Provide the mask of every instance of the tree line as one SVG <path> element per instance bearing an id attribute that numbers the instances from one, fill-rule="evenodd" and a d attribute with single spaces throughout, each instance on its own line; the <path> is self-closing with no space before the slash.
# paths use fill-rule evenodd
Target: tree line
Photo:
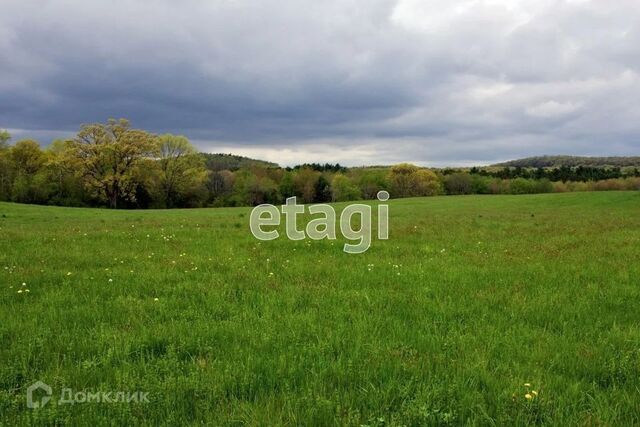
<path id="1" fill-rule="evenodd" d="M 609 167 L 581 166 L 573 167 L 564 165 L 559 167 L 545 168 L 539 167 L 535 168 L 511 167 L 504 167 L 498 170 L 484 169 L 474 167 L 470 169 L 469 173 L 505 179 L 523 178 L 530 179 L 547 179 L 551 181 L 577 181 L 582 182 L 624 178 L 627 177 L 640 177 L 640 169 L 636 167 L 629 167 L 624 170 L 619 167 Z M 454 173 L 456 170 L 446 169 L 443 174 Z"/>
<path id="2" fill-rule="evenodd" d="M 166 208 L 220 206 L 249 206 L 265 203 L 280 204 L 288 197 L 296 196 L 303 203 L 374 199 L 379 190 L 388 190 L 394 198 L 452 194 L 518 194 L 560 191 L 611 190 L 640 190 L 640 174 L 638 170 L 622 172 L 619 168 L 594 170 L 590 167 L 541 169 L 507 168 L 500 169 L 484 168 L 432 170 L 405 163 L 389 167 L 347 168 L 338 164 L 307 164 L 286 168 L 270 163 L 237 156 L 199 153 L 186 137 L 172 134 L 155 135 L 146 131 L 132 128 L 128 120 L 111 120 L 107 122 L 83 125 L 73 139 L 53 141 L 45 150 L 35 140 L 21 140 L 10 146 L 11 137 L 7 131 L 0 131 L 0 201 L 71 206 L 101 206 L 113 208 Z"/>

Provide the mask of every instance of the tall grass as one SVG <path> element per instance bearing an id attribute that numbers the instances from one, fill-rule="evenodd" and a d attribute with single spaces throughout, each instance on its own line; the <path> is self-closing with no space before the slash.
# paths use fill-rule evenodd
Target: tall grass
<path id="1" fill-rule="evenodd" d="M 470 196 L 391 200 L 389 241 L 376 241 L 365 255 L 345 255 L 339 241 L 255 241 L 248 230 L 248 208 L 153 211 L 115 211 L 0 204 L 0 425 L 522 425 L 632 425 L 640 423 L 640 281 L 640 194 L 629 191 L 518 196 Z M 53 387 L 55 401 L 65 387 L 78 392 L 149 392 L 149 403 L 81 403 L 26 409 L 25 389 L 38 379 Z"/>

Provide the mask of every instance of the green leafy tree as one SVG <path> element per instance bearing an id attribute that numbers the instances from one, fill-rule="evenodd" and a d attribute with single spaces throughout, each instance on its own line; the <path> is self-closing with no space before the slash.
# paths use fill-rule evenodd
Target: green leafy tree
<path id="1" fill-rule="evenodd" d="M 321 175 L 321 173 L 310 168 L 305 167 L 298 170 L 295 174 L 293 179 L 296 192 L 296 195 L 301 198 L 304 203 L 311 203 L 314 201 L 316 194 L 316 185 Z"/>
<path id="2" fill-rule="evenodd" d="M 338 172 L 333 178 L 331 185 L 332 201 L 345 201 L 356 200 L 360 198 L 361 194 L 359 188 L 346 176 Z"/>
<path id="3" fill-rule="evenodd" d="M 10 156 L 13 173 L 12 193 L 11 200 L 23 203 L 40 203 L 41 187 L 34 182 L 36 175 L 40 172 L 44 165 L 46 160 L 45 156 L 38 143 L 33 140 L 22 140 L 17 142 L 14 146 L 10 148 Z"/>
<path id="4" fill-rule="evenodd" d="M 7 150 L 0 150 L 0 200 L 6 201 L 10 199 L 12 182 L 12 178 L 11 163 L 9 155 Z"/>
<path id="5" fill-rule="evenodd" d="M 402 163 L 392 167 L 388 175 L 388 179 L 390 190 L 393 197 L 432 196 L 441 193 L 441 184 L 436 174 L 432 171 L 425 169 L 421 169 L 414 165 L 406 163 Z"/>
<path id="6" fill-rule="evenodd" d="M 235 178 L 234 173 L 228 170 L 223 170 L 219 171 L 211 171 L 208 177 L 207 184 L 206 184 L 208 192 L 208 202 L 212 203 L 216 206 L 222 206 L 226 204 L 226 199 L 232 194 Z"/>
<path id="7" fill-rule="evenodd" d="M 158 137 L 159 166 L 158 183 L 164 206 L 171 208 L 181 204 L 197 204 L 202 193 L 198 189 L 203 189 L 207 178 L 207 170 L 204 165 L 204 160 L 197 152 L 186 137 L 168 134 Z"/>
<path id="8" fill-rule="evenodd" d="M 368 199 L 375 199 L 379 191 L 387 189 L 388 187 L 386 180 L 387 170 L 380 168 L 378 169 L 365 169 L 350 173 L 353 178 L 354 182 L 356 182 L 361 191 L 363 198 Z"/>
<path id="9" fill-rule="evenodd" d="M 286 198 L 296 196 L 296 189 L 294 179 L 295 172 L 286 171 L 281 180 L 279 184 L 279 190 L 282 197 L 286 199 Z"/>
<path id="10" fill-rule="evenodd" d="M 434 196 L 440 194 L 442 191 L 442 186 L 438 177 L 433 171 L 425 169 L 420 169 L 413 174 L 414 184 L 413 194 L 416 196 Z"/>
<path id="11" fill-rule="evenodd" d="M 324 174 L 321 174 L 316 182 L 315 187 L 315 191 L 314 202 L 322 203 L 331 201 L 332 198 L 331 193 L 331 187 L 330 183 L 327 179 Z"/>
<path id="12" fill-rule="evenodd" d="M 457 195 L 472 194 L 474 187 L 474 183 L 471 175 L 467 173 L 464 173 L 456 173 L 446 176 L 444 180 L 444 184 L 447 194 L 453 195 Z"/>
<path id="13" fill-rule="evenodd" d="M 242 169 L 235 173 L 235 180 L 233 196 L 233 202 L 235 205 L 246 206 L 246 205 L 253 206 L 264 203 L 276 203 L 280 200 L 277 184 L 270 178 L 266 175 L 261 174 L 257 174 L 250 170 L 246 169 Z"/>
<path id="14" fill-rule="evenodd" d="M 73 146 L 73 142 L 69 140 L 56 139 L 49 145 L 45 151 L 46 161 L 42 179 L 46 180 L 46 186 L 50 188 L 50 192 L 47 203 L 66 206 L 80 206 L 85 204 L 85 194 L 82 181 L 76 172 L 79 169 L 78 160 L 74 155 Z"/>
<path id="15" fill-rule="evenodd" d="M 8 142 L 10 141 L 11 137 L 11 136 L 7 130 L 1 129 L 0 130 L 0 150 L 7 149 L 8 147 Z"/>
<path id="16" fill-rule="evenodd" d="M 8 144 L 11 137 L 8 131 L 4 130 L 0 130 L 0 200 L 6 201 L 10 199 L 11 195 L 12 179 L 11 163 Z"/>
<path id="17" fill-rule="evenodd" d="M 142 130 L 132 129 L 128 121 L 124 119 L 117 120 L 111 119 L 105 124 L 97 123 L 82 126 L 73 143 L 73 148 L 75 155 L 79 160 L 79 171 L 87 188 L 95 198 L 106 201 L 111 208 L 117 208 L 119 201 L 134 201 L 138 184 L 138 168 L 145 158 L 153 157 L 157 151 L 157 137 Z"/>

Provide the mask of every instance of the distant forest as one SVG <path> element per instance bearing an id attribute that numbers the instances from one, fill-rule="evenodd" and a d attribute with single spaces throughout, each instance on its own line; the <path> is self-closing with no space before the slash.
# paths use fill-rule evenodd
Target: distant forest
<path id="1" fill-rule="evenodd" d="M 339 164 L 305 164 L 283 168 L 277 164 L 230 154 L 199 153 L 186 137 L 172 134 L 157 135 L 131 127 L 128 120 L 111 120 L 107 122 L 83 125 L 73 139 L 56 140 L 43 149 L 37 141 L 29 139 L 11 143 L 11 135 L 6 131 L 0 131 L 0 200 L 36 204 L 137 209 L 221 206 L 249 206 L 265 203 L 279 204 L 289 197 L 295 196 L 305 203 L 374 199 L 379 190 L 388 190 L 393 198 L 444 195 L 485 194 L 521 194 L 574 191 L 640 190 L 640 157 L 594 158 L 559 156 L 534 157 L 486 167 L 431 169 L 405 163 L 396 165 L 349 168 Z"/>
<path id="2" fill-rule="evenodd" d="M 552 168 L 565 166 L 570 167 L 588 166 L 597 167 L 640 167 L 640 157 L 591 157 L 569 156 L 538 156 L 509 161 L 497 164 L 492 166 L 501 167 L 541 168 Z"/>

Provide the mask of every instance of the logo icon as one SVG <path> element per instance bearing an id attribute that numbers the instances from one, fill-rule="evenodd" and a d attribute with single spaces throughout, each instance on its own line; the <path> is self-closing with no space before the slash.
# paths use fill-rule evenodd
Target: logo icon
<path id="1" fill-rule="evenodd" d="M 42 381 L 38 381 L 27 388 L 27 407 L 33 409 L 41 408 L 49 402 L 51 398 L 52 392 L 52 388 L 48 385 Z M 34 400 L 34 395 L 38 390 L 42 391 L 46 394 L 39 399 Z"/>

